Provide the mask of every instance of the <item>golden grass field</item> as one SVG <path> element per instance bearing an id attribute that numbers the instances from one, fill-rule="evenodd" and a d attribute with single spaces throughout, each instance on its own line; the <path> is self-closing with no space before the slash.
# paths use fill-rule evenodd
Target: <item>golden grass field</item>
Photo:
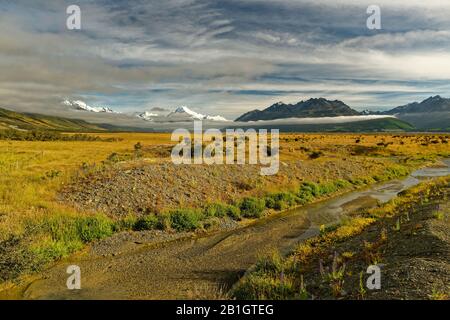
<path id="1" fill-rule="evenodd" d="M 120 138 L 116 141 L 53 141 L 49 142 L 31 141 L 0 141 L 0 241 L 6 241 L 12 237 L 21 237 L 26 231 L 32 234 L 29 246 L 39 251 L 42 247 L 46 248 L 54 240 L 51 235 L 44 232 L 33 233 L 33 230 L 54 217 L 76 217 L 97 214 L 76 209 L 72 206 L 56 200 L 58 192 L 64 186 L 71 183 L 78 174 L 83 163 L 100 167 L 111 154 L 115 153 L 129 159 L 118 165 L 127 167 L 140 166 L 150 163 L 158 163 L 170 161 L 168 154 L 160 151 L 158 147 L 162 146 L 166 149 L 171 146 L 170 134 L 140 133 L 98 133 L 94 134 L 103 138 Z M 309 168 L 319 167 L 324 163 L 333 163 L 338 173 L 341 166 L 348 171 L 354 165 L 355 172 L 361 171 L 360 176 L 370 176 L 390 166 L 418 167 L 430 162 L 439 157 L 446 157 L 450 156 L 449 135 L 439 134 L 411 134 L 405 135 L 377 134 L 280 134 L 280 159 L 285 163 L 301 161 Z M 247 192 L 248 196 L 262 192 L 281 191 L 293 182 L 275 178 L 261 189 Z M 312 171 L 317 181 L 328 180 L 326 170 Z M 134 145 L 139 142 L 143 147 L 140 159 L 133 159 Z M 63 251 L 65 255 L 80 248 L 80 244 Z M 310 156 L 315 152 L 320 153 L 317 158 Z M 365 169 L 357 168 L 362 163 L 366 164 Z M 373 166 L 373 172 L 366 171 Z"/>

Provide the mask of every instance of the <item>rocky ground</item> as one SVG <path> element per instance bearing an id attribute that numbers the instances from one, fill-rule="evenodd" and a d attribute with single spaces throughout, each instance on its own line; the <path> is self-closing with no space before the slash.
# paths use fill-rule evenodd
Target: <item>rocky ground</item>
<path id="1" fill-rule="evenodd" d="M 450 193 L 450 186 L 437 195 L 432 195 L 430 201 L 401 212 L 393 218 L 384 219 L 372 225 L 360 234 L 348 240 L 328 248 L 328 258 L 324 258 L 326 268 L 330 268 L 335 254 L 338 256 L 337 271 L 345 264 L 345 275 L 343 279 L 341 298 L 352 299 L 448 299 L 450 294 L 450 205 L 447 200 Z M 317 258 L 308 262 L 302 270 L 310 270 L 305 273 L 305 282 L 309 284 L 309 291 L 318 298 L 335 298 L 326 287 L 323 282 L 323 277 L 319 271 L 319 262 Z M 365 273 L 368 266 L 375 263 L 381 266 L 381 290 L 367 290 L 366 281 L 369 275 Z M 361 271 L 363 273 L 362 282 L 360 275 Z M 361 283 L 365 289 L 361 291 Z"/>
<path id="2" fill-rule="evenodd" d="M 62 189 L 59 195 L 59 200 L 83 210 L 95 210 L 104 212 L 112 217 L 122 217 L 130 213 L 138 214 L 147 214 L 151 212 L 158 212 L 168 208 L 191 207 L 197 207 L 202 206 L 206 203 L 219 201 L 228 202 L 250 195 L 257 195 L 267 190 L 279 190 L 285 187 L 294 186 L 303 181 L 311 181 L 315 182 L 365 176 L 382 171 L 385 167 L 385 160 L 375 159 L 370 160 L 354 158 L 345 161 L 332 159 L 328 160 L 296 161 L 280 162 L 280 170 L 277 175 L 265 177 L 260 175 L 260 167 L 256 165 L 181 165 L 177 166 L 169 162 L 153 164 L 143 164 L 130 168 L 124 168 L 120 166 L 114 166 L 93 174 L 83 175 Z"/>
<path id="3" fill-rule="evenodd" d="M 448 202 L 429 204 L 417 209 L 416 214 L 411 215 L 410 221 L 406 221 L 398 232 L 392 232 L 390 238 L 385 247 L 384 262 L 385 266 L 383 271 L 384 277 L 384 287 L 379 291 L 370 292 L 369 298 L 380 299 L 436 299 L 443 298 L 448 299 L 450 294 L 450 206 Z M 444 215 L 439 219 L 434 216 L 438 209 Z"/>

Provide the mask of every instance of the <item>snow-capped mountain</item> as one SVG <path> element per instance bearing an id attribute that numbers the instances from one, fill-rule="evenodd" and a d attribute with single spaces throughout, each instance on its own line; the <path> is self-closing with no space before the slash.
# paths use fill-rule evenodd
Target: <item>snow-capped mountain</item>
<path id="1" fill-rule="evenodd" d="M 196 112 L 192 110 L 185 106 L 180 106 L 182 107 L 179 107 L 173 112 L 166 116 L 169 118 L 183 118 L 181 117 L 188 118 L 197 120 L 201 120 L 222 121 L 230 121 L 225 118 L 219 115 L 215 116 L 204 115 Z"/>
<path id="2" fill-rule="evenodd" d="M 179 107 L 174 111 L 169 114 L 168 117 L 172 117 L 187 116 L 193 119 L 200 120 L 204 119 L 205 117 L 205 115 L 197 113 L 196 112 L 191 110 L 187 107 L 186 106 L 182 106 L 180 107 Z"/>
<path id="3" fill-rule="evenodd" d="M 68 106 L 77 110 L 92 112 L 101 113 L 121 113 L 115 111 L 108 107 L 94 107 L 90 106 L 83 101 L 79 100 L 73 100 L 75 101 L 68 100 L 64 100 L 62 103 L 63 105 Z"/>
<path id="4" fill-rule="evenodd" d="M 67 100 L 62 101 L 62 105 L 69 107 L 76 110 L 98 113 L 104 113 L 119 114 L 140 119 L 146 121 L 165 122 L 163 121 L 175 122 L 179 121 L 200 120 L 205 120 L 225 122 L 230 121 L 225 118 L 219 115 L 213 116 L 206 115 L 198 113 L 192 110 L 185 106 L 179 107 L 174 111 L 166 115 L 157 113 L 150 111 L 139 111 L 132 113 L 123 113 L 115 111 L 108 107 L 101 107 L 103 106 L 94 107 L 89 105 L 83 101 L 79 100 Z M 164 108 L 159 110 L 165 110 Z"/>
<path id="5" fill-rule="evenodd" d="M 158 117 L 158 114 L 146 111 L 144 112 L 139 112 L 135 114 L 136 117 L 146 121 L 153 121 L 154 119 L 154 117 Z"/>

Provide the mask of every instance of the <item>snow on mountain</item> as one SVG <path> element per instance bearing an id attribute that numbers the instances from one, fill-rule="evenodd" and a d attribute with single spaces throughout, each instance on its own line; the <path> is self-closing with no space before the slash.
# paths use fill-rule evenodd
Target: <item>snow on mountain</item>
<path id="1" fill-rule="evenodd" d="M 196 112 L 192 110 L 185 106 L 182 106 L 177 108 L 174 112 L 170 113 L 167 117 L 186 117 L 197 120 L 202 120 L 221 121 L 230 121 L 225 118 L 219 115 L 215 116 L 204 115 Z"/>
<path id="2" fill-rule="evenodd" d="M 203 120 L 205 117 L 205 115 L 197 113 L 191 110 L 187 107 L 186 106 L 183 106 L 179 107 L 173 112 L 168 115 L 168 117 L 183 116 L 188 116 L 193 119 L 199 120 Z"/>
<path id="3" fill-rule="evenodd" d="M 77 110 L 92 112 L 101 113 L 120 113 L 115 111 L 108 107 L 93 107 L 80 100 L 73 100 L 75 101 L 68 100 L 64 100 L 61 104 L 68 106 Z"/>
<path id="4" fill-rule="evenodd" d="M 155 117 L 158 117 L 158 114 L 145 111 L 146 112 L 136 113 L 135 115 L 136 117 L 146 121 L 153 121 L 154 116 Z"/>
<path id="5" fill-rule="evenodd" d="M 222 116 L 216 115 L 218 116 L 209 116 L 207 115 L 205 119 L 207 120 L 216 121 L 223 121 L 225 122 L 232 121 L 227 119 Z"/>

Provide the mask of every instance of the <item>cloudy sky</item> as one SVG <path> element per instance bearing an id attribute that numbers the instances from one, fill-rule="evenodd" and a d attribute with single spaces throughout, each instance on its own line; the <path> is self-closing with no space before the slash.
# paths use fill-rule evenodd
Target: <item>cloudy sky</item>
<path id="1" fill-rule="evenodd" d="M 356 109 L 385 109 L 439 94 L 450 98 L 450 1 L 425 0 L 265 0 L 95 0 L 48 1 L 40 0 L 0 0 L 0 107 L 39 112 L 51 112 L 63 107 L 60 103 L 62 99 L 81 99 L 94 106 L 105 105 L 124 112 L 161 107 L 171 109 L 184 104 L 199 112 L 224 115 L 231 118 L 255 108 L 263 108 L 278 101 L 293 102 L 312 97 L 322 97 L 342 100 Z M 82 30 L 66 30 L 66 7 L 72 4 L 80 5 L 82 13 Z M 381 6 L 382 30 L 370 30 L 366 28 L 367 7 L 374 4 Z"/>

